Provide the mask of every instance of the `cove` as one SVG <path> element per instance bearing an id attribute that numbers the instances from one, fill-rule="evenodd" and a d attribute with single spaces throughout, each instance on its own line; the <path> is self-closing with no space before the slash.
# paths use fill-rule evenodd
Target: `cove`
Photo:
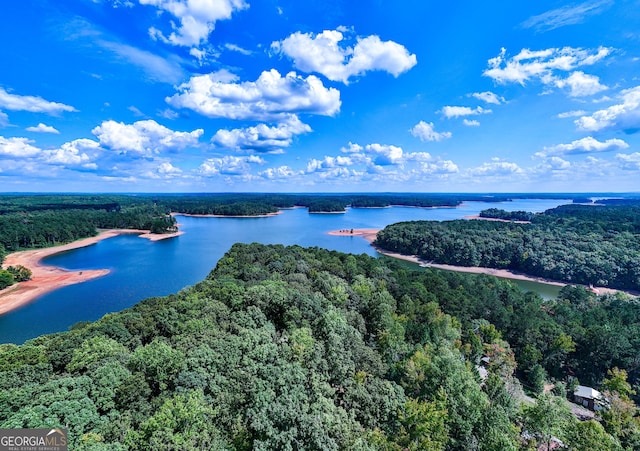
<path id="1" fill-rule="evenodd" d="M 111 271 L 107 276 L 54 291 L 21 308 L 0 316 L 0 343 L 20 343 L 43 334 L 64 331 L 77 322 L 96 320 L 108 313 L 123 310 L 146 298 L 171 294 L 204 279 L 228 249 L 236 242 L 312 246 L 356 254 L 380 255 L 365 240 L 357 236 L 331 236 L 326 233 L 333 230 L 368 228 L 382 228 L 393 223 L 416 220 L 452 220 L 478 214 L 481 210 L 494 207 L 512 211 L 520 210 L 540 212 L 572 201 L 557 199 L 519 199 L 509 202 L 497 203 L 467 202 L 456 208 L 422 208 L 402 207 L 349 209 L 343 214 L 311 214 L 304 208 L 287 209 L 272 217 L 252 218 L 206 218 L 183 216 L 177 217 L 180 228 L 185 234 L 171 239 L 154 242 L 134 236 L 124 235 L 108 239 L 87 247 L 55 255 L 45 259 L 44 263 L 72 270 L 98 269 L 107 268 Z M 536 291 L 546 298 L 555 296 L 553 286 L 532 282 L 513 281 L 526 290 Z"/>

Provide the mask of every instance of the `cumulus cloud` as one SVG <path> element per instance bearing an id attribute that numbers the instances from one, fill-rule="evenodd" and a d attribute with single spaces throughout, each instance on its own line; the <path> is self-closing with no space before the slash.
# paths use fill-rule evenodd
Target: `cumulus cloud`
<path id="1" fill-rule="evenodd" d="M 356 143 L 349 142 L 347 146 L 348 147 L 342 147 L 341 150 L 344 153 L 358 153 L 362 151 L 363 147 L 360 145 Z"/>
<path id="2" fill-rule="evenodd" d="M 595 1 L 589 1 L 578 4 L 569 5 L 547 11 L 541 14 L 533 16 L 524 21 L 521 26 L 525 28 L 532 28 L 539 32 L 549 31 L 560 27 L 582 23 L 587 17 L 599 14 L 603 12 L 614 3 L 613 0 L 599 0 Z"/>
<path id="3" fill-rule="evenodd" d="M 330 156 L 326 156 L 320 160 L 316 159 L 312 159 L 308 161 L 306 168 L 306 172 L 311 172 L 324 171 L 334 169 L 340 167 L 350 166 L 354 164 L 354 160 L 352 158 L 339 156 L 335 157 Z"/>
<path id="4" fill-rule="evenodd" d="M 168 161 L 162 161 L 161 163 L 145 172 L 143 172 L 143 176 L 147 178 L 154 179 L 173 179 L 179 177 L 183 175 L 183 171 L 179 168 L 174 166 Z"/>
<path id="5" fill-rule="evenodd" d="M 489 91 L 474 93 L 470 94 L 470 96 L 483 101 L 490 104 L 494 104 L 498 105 L 505 102 L 504 98 L 494 93 Z"/>
<path id="6" fill-rule="evenodd" d="M 42 123 L 40 123 L 36 126 L 27 127 L 26 130 L 27 131 L 38 133 L 48 133 L 59 134 L 59 131 L 52 126 L 49 126 Z"/>
<path id="7" fill-rule="evenodd" d="M 589 136 L 572 142 L 567 144 L 560 144 L 548 147 L 544 147 L 544 151 L 537 154 L 539 156 L 571 154 L 582 154 L 604 152 L 626 149 L 630 146 L 625 141 L 616 138 L 607 140 L 603 142 Z"/>
<path id="8" fill-rule="evenodd" d="M 0 127 L 4 127 L 8 125 L 9 124 L 8 115 L 5 113 L 1 111 L 0 112 Z"/>
<path id="9" fill-rule="evenodd" d="M 521 174 L 525 172 L 515 163 L 509 162 L 494 158 L 492 161 L 483 163 L 482 165 L 475 168 L 470 169 L 469 172 L 472 176 L 505 176 Z"/>
<path id="10" fill-rule="evenodd" d="M 219 175 L 228 176 L 236 176 L 249 175 L 251 170 L 250 164 L 264 164 L 265 160 L 258 156 L 246 156 L 242 157 L 230 156 L 225 156 L 220 158 L 211 158 L 204 161 L 198 168 L 197 173 L 204 176 L 215 176 Z"/>
<path id="11" fill-rule="evenodd" d="M 324 163 L 330 163 L 334 161 L 351 164 L 364 164 L 368 166 L 375 166 L 379 167 L 388 166 L 398 166 L 410 163 L 416 163 L 432 161 L 433 157 L 428 152 L 406 152 L 399 146 L 375 143 L 364 146 L 350 142 L 347 147 L 340 148 L 342 152 L 349 154 L 348 159 L 332 159 L 332 157 L 325 158 Z"/>
<path id="12" fill-rule="evenodd" d="M 400 147 L 392 145 L 384 145 L 375 143 L 373 144 L 369 144 L 364 148 L 368 154 L 373 155 L 373 163 L 380 166 L 400 164 L 403 160 L 403 149 Z"/>
<path id="13" fill-rule="evenodd" d="M 312 75 L 305 78 L 291 72 L 283 77 L 276 69 L 263 72 L 255 82 L 237 82 L 237 78 L 225 71 L 192 77 L 189 82 L 179 86 L 179 93 L 165 99 L 174 108 L 188 108 L 205 116 L 235 119 L 268 120 L 284 120 L 291 114 L 305 113 L 332 116 L 340 110 L 340 92 L 333 88 L 325 88 L 320 79 Z"/>
<path id="14" fill-rule="evenodd" d="M 258 176 L 270 180 L 284 180 L 286 181 L 293 177 L 297 175 L 301 175 L 301 171 L 295 171 L 288 166 L 282 166 L 274 168 L 269 168 L 265 170 L 258 173 Z"/>
<path id="15" fill-rule="evenodd" d="M 8 110 L 17 111 L 25 111 L 37 113 L 58 114 L 65 111 L 70 112 L 74 112 L 78 111 L 74 107 L 60 103 L 48 101 L 40 97 L 34 96 L 23 96 L 9 93 L 1 87 L 0 90 L 0 106 Z"/>
<path id="16" fill-rule="evenodd" d="M 475 127 L 480 126 L 480 122 L 476 120 L 463 119 L 463 124 L 467 126 Z"/>
<path id="17" fill-rule="evenodd" d="M 59 148 L 54 150 L 44 151 L 44 157 L 45 161 L 52 164 L 57 164 L 67 166 L 75 166 L 86 165 L 91 161 L 91 157 L 86 152 L 94 152 L 100 149 L 100 145 L 95 141 L 88 139 L 78 139 L 73 141 L 65 143 Z"/>
<path id="18" fill-rule="evenodd" d="M 598 77 L 584 73 L 580 71 L 574 71 L 568 78 L 555 81 L 555 85 L 559 88 L 569 88 L 569 96 L 574 97 L 580 97 L 593 95 L 608 89 L 608 87 L 600 83 Z"/>
<path id="19" fill-rule="evenodd" d="M 552 84 L 556 81 L 558 73 L 573 71 L 579 67 L 592 65 L 604 59 L 612 52 L 612 48 L 600 47 L 596 50 L 587 50 L 579 48 L 565 47 L 561 48 L 552 48 L 535 51 L 523 49 L 515 56 L 509 58 L 506 53 L 506 49 L 502 48 L 499 55 L 488 60 L 488 68 L 482 74 L 501 84 L 512 83 L 518 83 L 522 85 L 531 80 L 538 80 L 545 84 Z"/>
<path id="20" fill-rule="evenodd" d="M 553 170 L 565 170 L 571 168 L 571 163 L 557 156 L 553 156 L 546 159 L 545 162 L 548 169 Z"/>
<path id="21" fill-rule="evenodd" d="M 147 157 L 157 154 L 163 150 L 179 150 L 198 145 L 198 139 L 203 133 L 203 129 L 197 129 L 191 132 L 176 132 L 165 127 L 152 120 L 139 121 L 132 124 L 126 124 L 109 120 L 94 128 L 92 132 L 99 140 L 101 145 L 117 151 L 137 153 Z"/>
<path id="22" fill-rule="evenodd" d="M 492 113 L 492 109 L 485 109 L 479 106 L 475 108 L 473 108 L 462 106 L 444 106 L 440 112 L 447 118 L 454 118 L 466 116 L 486 114 Z"/>
<path id="23" fill-rule="evenodd" d="M 30 144 L 32 141 L 26 138 L 17 137 L 7 138 L 0 136 L 0 156 L 17 157 L 17 158 L 24 157 L 32 157 L 38 155 L 42 150 Z"/>
<path id="24" fill-rule="evenodd" d="M 579 129 L 587 131 L 614 130 L 622 130 L 628 133 L 634 133 L 640 130 L 640 86 L 629 89 L 623 90 L 618 97 L 622 102 L 596 112 L 589 116 L 583 116 L 574 121 Z"/>
<path id="25" fill-rule="evenodd" d="M 453 161 L 449 160 L 439 160 L 437 161 L 421 163 L 419 167 L 419 172 L 423 174 L 440 174 L 442 175 L 458 173 L 459 172 L 459 168 Z"/>
<path id="26" fill-rule="evenodd" d="M 451 132 L 435 132 L 433 123 L 428 123 L 421 121 L 409 130 L 413 136 L 418 138 L 422 141 L 442 141 L 440 140 L 451 138 L 452 135 Z"/>
<path id="27" fill-rule="evenodd" d="M 259 124 L 255 126 L 241 129 L 225 130 L 226 129 L 218 130 L 211 141 L 217 146 L 237 150 L 252 150 L 260 152 L 281 153 L 283 149 L 290 146 L 295 136 L 300 134 L 307 133 L 312 131 L 310 126 L 300 121 L 297 116 L 292 115 L 284 121 L 273 127 L 263 124 Z"/>
<path id="28" fill-rule="evenodd" d="M 172 31 L 167 37 L 159 28 L 152 27 L 149 31 L 151 36 L 164 42 L 178 46 L 198 46 L 206 40 L 215 27 L 215 23 L 220 20 L 230 19 L 233 13 L 248 8 L 249 5 L 242 0 L 139 0 L 140 4 L 154 6 L 163 11 L 167 12 L 179 21 L 179 25 L 171 20 Z"/>
<path id="29" fill-rule="evenodd" d="M 382 41 L 378 36 L 374 35 L 362 38 L 358 37 L 353 47 L 345 46 L 341 48 L 340 44 L 345 38 L 343 33 L 344 29 L 338 30 L 326 30 L 318 34 L 296 32 L 281 41 L 272 42 L 271 48 L 274 52 L 285 55 L 292 59 L 295 67 L 304 72 L 318 72 L 333 81 L 340 81 L 346 84 L 351 77 L 362 75 L 367 72 L 377 70 L 385 71 L 396 77 L 412 68 L 417 62 L 416 54 L 412 54 L 402 45 L 392 41 Z"/>

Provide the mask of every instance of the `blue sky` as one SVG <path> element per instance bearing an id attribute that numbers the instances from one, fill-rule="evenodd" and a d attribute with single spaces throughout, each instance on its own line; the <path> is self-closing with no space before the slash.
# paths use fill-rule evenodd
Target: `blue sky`
<path id="1" fill-rule="evenodd" d="M 535 192 L 640 191 L 640 0 L 480 2 L 292 0 L 21 0 L 0 5 L 0 191 L 139 192 L 218 192 L 241 191 L 294 192 L 376 191 L 457 192 Z"/>

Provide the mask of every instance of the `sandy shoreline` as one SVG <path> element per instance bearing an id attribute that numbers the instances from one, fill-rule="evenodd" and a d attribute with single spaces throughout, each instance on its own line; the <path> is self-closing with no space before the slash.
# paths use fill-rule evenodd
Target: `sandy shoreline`
<path id="1" fill-rule="evenodd" d="M 383 250 L 372 244 L 375 241 L 377 233 L 381 229 L 347 229 L 328 232 L 329 235 L 342 236 L 360 236 L 367 240 L 374 248 L 379 253 L 384 255 L 418 264 L 424 267 L 477 274 L 486 274 L 502 278 L 536 282 L 550 285 L 561 286 L 565 286 L 569 283 L 555 280 L 542 278 L 514 272 L 508 270 L 483 267 L 474 267 L 458 266 L 426 262 L 414 255 L 406 255 Z M 619 292 L 623 292 L 632 296 L 638 296 L 638 293 L 613 289 L 604 287 L 595 287 L 599 294 L 609 294 Z"/>
<path id="2" fill-rule="evenodd" d="M 92 245 L 102 240 L 124 234 L 136 234 L 143 238 L 155 241 L 174 237 L 182 234 L 184 232 L 178 232 L 170 234 L 152 234 L 145 230 L 123 229 L 101 231 L 97 236 L 83 239 L 59 246 L 15 252 L 6 256 L 3 267 L 22 265 L 32 270 L 32 280 L 17 283 L 0 291 L 0 315 L 20 307 L 53 290 L 66 286 L 79 283 L 109 274 L 109 269 L 72 271 L 56 267 L 42 264 L 42 260 L 49 256 L 75 249 Z"/>
<path id="3" fill-rule="evenodd" d="M 494 218 L 483 217 L 479 215 L 471 215 L 467 216 L 464 216 L 463 219 L 474 220 L 480 220 L 498 222 L 503 222 L 519 224 L 531 224 L 531 221 L 513 220 Z"/>

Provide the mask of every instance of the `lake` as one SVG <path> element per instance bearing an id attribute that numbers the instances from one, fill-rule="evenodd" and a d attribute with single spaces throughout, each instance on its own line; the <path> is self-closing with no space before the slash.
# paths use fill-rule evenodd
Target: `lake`
<path id="1" fill-rule="evenodd" d="M 404 207 L 348 209 L 345 214 L 311 214 L 304 208 L 287 209 L 272 217 L 256 218 L 200 218 L 184 216 L 177 217 L 180 228 L 185 234 L 174 238 L 155 242 L 129 235 L 124 235 L 108 239 L 87 247 L 55 255 L 46 259 L 44 263 L 72 270 L 109 268 L 111 272 L 107 276 L 54 291 L 19 309 L 0 316 L 0 343 L 20 343 L 46 333 L 64 331 L 77 322 L 97 320 L 107 313 L 123 310 L 148 297 L 169 295 L 203 280 L 232 244 L 237 242 L 313 246 L 357 254 L 379 255 L 363 238 L 355 236 L 331 236 L 326 233 L 332 230 L 367 228 L 382 228 L 392 223 L 415 220 L 450 220 L 478 214 L 481 210 L 494 207 L 512 211 L 521 210 L 539 212 L 570 202 L 570 200 L 522 199 L 501 203 L 467 202 L 456 208 L 422 208 Z M 547 299 L 557 296 L 558 287 L 532 282 L 514 281 L 524 289 L 535 291 Z"/>

